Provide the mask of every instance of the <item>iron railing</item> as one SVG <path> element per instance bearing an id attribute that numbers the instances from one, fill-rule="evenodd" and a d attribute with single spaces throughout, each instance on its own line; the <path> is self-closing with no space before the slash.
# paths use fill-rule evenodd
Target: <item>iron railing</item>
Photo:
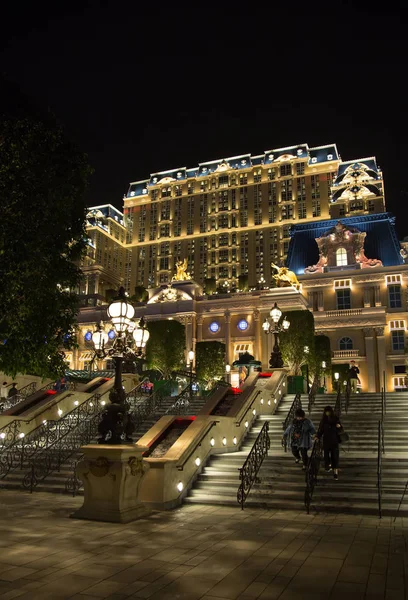
<path id="1" fill-rule="evenodd" d="M 267 454 L 270 447 L 269 428 L 269 422 L 266 420 L 254 444 L 243 465 L 239 470 L 239 474 L 240 484 L 237 493 L 237 500 L 243 510 L 246 499 L 254 483 L 260 483 L 260 480 L 257 475 L 265 457 Z"/>
<path id="2" fill-rule="evenodd" d="M 345 389 L 344 404 L 344 409 L 346 414 L 348 413 L 349 403 L 350 403 L 351 389 L 351 385 L 350 380 L 348 377 Z"/>
<path id="3" fill-rule="evenodd" d="M 295 414 L 297 409 L 302 409 L 301 394 L 297 393 L 285 419 L 282 423 L 283 432 L 285 432 L 288 426 L 292 423 L 295 418 Z M 282 445 L 285 452 L 287 452 L 288 442 L 287 436 L 283 436 L 282 441 Z"/>
<path id="4" fill-rule="evenodd" d="M 316 438 L 313 444 L 311 455 L 306 468 L 305 477 L 306 484 L 305 491 L 305 498 L 304 500 L 306 509 L 308 515 L 310 512 L 310 507 L 315 487 L 317 483 L 317 479 L 323 454 L 323 440 Z"/>
<path id="5" fill-rule="evenodd" d="M 383 423 L 381 419 L 378 423 L 378 438 L 377 461 L 377 479 L 378 501 L 378 506 L 379 518 L 382 518 L 382 456 L 384 452 L 384 432 Z"/>
<path id="6" fill-rule="evenodd" d="M 37 382 L 32 382 L 28 384 L 19 389 L 18 390 L 18 394 L 22 400 L 35 393 L 37 386 Z"/>
<path id="7" fill-rule="evenodd" d="M 47 447 L 42 448 L 35 455 L 30 457 L 29 464 L 29 468 L 23 479 L 22 484 L 23 488 L 28 489 L 32 493 L 33 489 L 50 474 L 60 470 L 61 466 L 75 454 L 81 446 L 88 444 L 95 439 L 98 433 L 98 427 L 102 417 L 102 407 L 99 401 L 100 395 L 95 394 L 94 401 L 95 412 L 86 412 L 82 414 L 81 422 L 68 427 L 66 431 L 57 439 Z M 77 421 L 74 417 L 73 422 Z"/>
<path id="8" fill-rule="evenodd" d="M 26 435 L 20 432 L 15 440 L 0 453 L 0 478 L 4 478 L 9 473 L 17 469 L 23 469 L 25 461 L 35 461 L 38 454 L 48 448 L 55 447 L 57 443 L 69 433 L 73 431 L 80 423 L 94 415 L 101 413 L 103 404 L 99 402 L 100 394 L 95 394 L 59 419 L 50 421 L 45 421 L 39 426 Z"/>
<path id="9" fill-rule="evenodd" d="M 340 383 L 337 391 L 336 401 L 334 410 L 334 414 L 340 419 L 342 411 L 342 399 Z"/>
<path id="10" fill-rule="evenodd" d="M 310 389 L 309 395 L 308 398 L 308 413 L 310 414 L 314 405 L 319 382 L 316 378 L 315 378 Z"/>

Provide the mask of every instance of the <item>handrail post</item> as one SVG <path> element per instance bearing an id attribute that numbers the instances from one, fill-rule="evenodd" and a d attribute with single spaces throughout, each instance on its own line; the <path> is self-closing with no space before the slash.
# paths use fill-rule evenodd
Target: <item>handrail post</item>
<path id="1" fill-rule="evenodd" d="M 386 415 L 386 373 L 384 369 L 383 374 L 383 392 L 384 412 Z"/>

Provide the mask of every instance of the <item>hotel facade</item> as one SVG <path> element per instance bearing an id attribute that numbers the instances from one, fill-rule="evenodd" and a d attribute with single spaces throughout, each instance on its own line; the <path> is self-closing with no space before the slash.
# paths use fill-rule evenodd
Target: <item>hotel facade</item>
<path id="1" fill-rule="evenodd" d="M 405 385 L 405 335 L 407 319 L 407 280 L 406 249 L 399 244 L 392 215 L 386 213 L 382 173 L 374 157 L 342 162 L 335 144 L 311 148 L 301 145 L 267 151 L 257 156 L 245 155 L 201 163 L 196 168 L 182 168 L 152 174 L 149 179 L 131 183 L 125 197 L 123 214 L 110 205 L 90 207 L 87 218 L 89 248 L 82 265 L 85 276 L 81 293 L 83 306 L 80 316 L 80 348 L 67 357 L 72 368 L 81 368 L 91 359 L 92 350 L 84 338 L 99 320 L 106 321 L 106 297 L 122 283 L 131 297 L 138 285 L 149 289 L 149 302 L 137 305 L 137 316 L 145 315 L 147 319 L 178 319 L 186 325 L 186 351 L 194 347 L 197 341 L 217 340 L 226 343 L 226 363 L 232 363 L 243 351 L 250 351 L 267 369 L 271 348 L 271 337 L 263 334 L 262 323 L 276 300 L 284 312 L 299 308 L 313 311 L 316 331 L 330 336 L 334 366 L 346 365 L 354 359 L 360 368 L 363 391 L 380 391 L 384 371 L 387 377 L 387 390 L 403 389 Z M 276 267 L 284 264 L 297 275 L 301 288 L 276 287 Z M 190 280 L 171 283 L 178 262 L 186 260 Z"/>

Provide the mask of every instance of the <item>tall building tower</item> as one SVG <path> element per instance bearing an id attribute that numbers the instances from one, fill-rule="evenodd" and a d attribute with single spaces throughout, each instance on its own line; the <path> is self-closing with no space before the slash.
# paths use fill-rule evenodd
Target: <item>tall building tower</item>
<path id="1" fill-rule="evenodd" d="M 246 285 L 253 287 L 262 282 L 266 287 L 272 283 L 274 270 L 270 263 L 281 265 L 285 262 L 290 242 L 290 226 L 297 223 L 384 211 L 384 199 L 381 173 L 374 158 L 342 163 L 335 144 L 310 148 L 305 143 L 295 146 L 270 150 L 256 156 L 249 154 L 201 163 L 195 168 L 181 168 L 152 174 L 149 179 L 131 183 L 124 201 L 124 221 L 127 231 L 125 246 L 129 254 L 126 261 L 125 286 L 131 294 L 136 285 L 150 288 L 170 281 L 178 260 L 188 258 L 188 270 L 194 279 L 206 286 L 209 282 L 221 289 L 241 289 Z"/>

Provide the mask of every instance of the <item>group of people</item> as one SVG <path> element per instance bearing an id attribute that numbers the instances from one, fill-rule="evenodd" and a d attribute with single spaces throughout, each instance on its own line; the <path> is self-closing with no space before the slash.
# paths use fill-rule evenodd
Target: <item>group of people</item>
<path id="1" fill-rule="evenodd" d="M 302 461 L 302 467 L 305 471 L 308 463 L 308 450 L 312 447 L 314 438 L 323 439 L 324 458 L 325 468 L 327 472 L 333 471 L 334 480 L 338 480 L 339 457 L 339 445 L 340 441 L 339 436 L 342 426 L 332 407 L 326 406 L 317 432 L 311 420 L 305 417 L 305 411 L 299 408 L 295 413 L 295 419 L 287 428 L 284 433 L 284 439 L 290 438 L 291 450 L 297 464 Z"/>

